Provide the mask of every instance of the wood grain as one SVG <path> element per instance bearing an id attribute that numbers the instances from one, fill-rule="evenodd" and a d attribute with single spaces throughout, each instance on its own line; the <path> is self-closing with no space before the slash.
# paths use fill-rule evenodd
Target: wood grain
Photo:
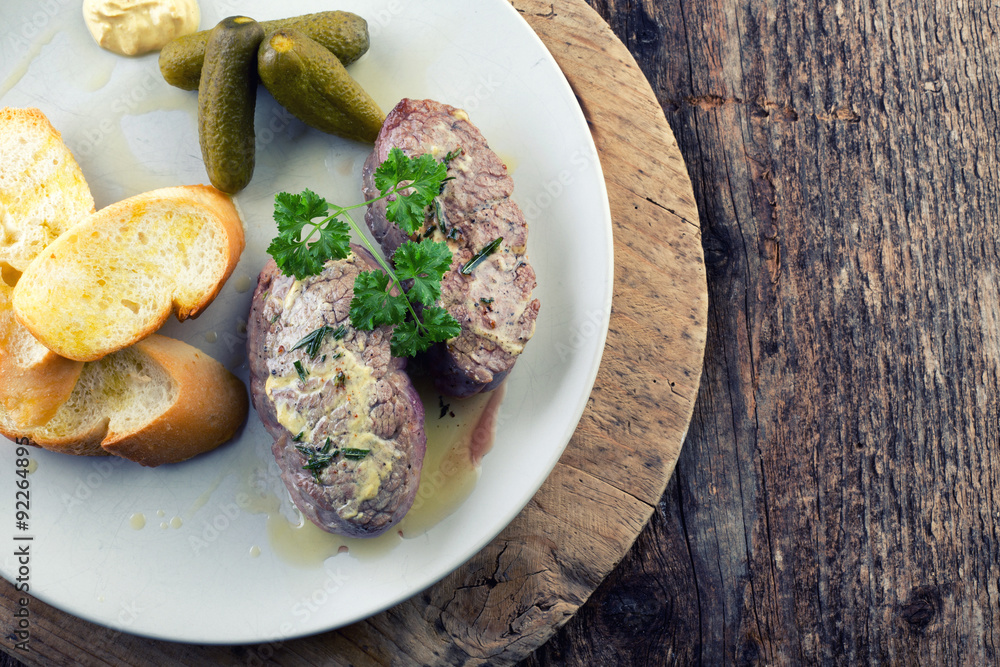
<path id="1" fill-rule="evenodd" d="M 590 0 L 644 67 L 689 165 L 701 219 L 711 304 L 704 376 L 689 436 L 666 494 L 634 549 L 571 621 L 525 665 L 560 664 L 848 664 L 997 665 L 1000 622 L 1000 481 L 998 268 L 1000 183 L 1000 25 L 995 4 L 973 0 L 844 0 L 818 3 L 795 0 Z"/>
<path id="2" fill-rule="evenodd" d="M 616 282 L 608 345 L 589 406 L 563 458 L 536 497 L 502 534 L 465 566 L 419 596 L 366 621 L 320 636 L 256 646 L 202 647 L 147 640 L 88 624 L 33 600 L 32 653 L 16 655 L 29 664 L 216 664 L 351 665 L 512 664 L 530 654 L 576 611 L 624 555 L 651 514 L 672 471 L 687 430 L 699 384 L 706 333 L 707 295 L 698 216 L 684 164 L 660 107 L 635 61 L 594 11 L 579 1 L 551 3 L 517 0 L 513 4 L 549 46 L 579 98 L 603 161 L 614 223 Z M 4 635 L 9 638 L 14 602 L 12 586 L 0 583 Z"/>

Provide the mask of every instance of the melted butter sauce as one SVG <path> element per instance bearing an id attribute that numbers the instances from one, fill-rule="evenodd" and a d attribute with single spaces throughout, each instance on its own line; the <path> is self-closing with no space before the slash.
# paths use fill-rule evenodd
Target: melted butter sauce
<path id="1" fill-rule="evenodd" d="M 58 27 L 53 25 L 46 30 L 28 44 L 25 55 L 8 76 L 0 85 L 0 98 L 8 92 L 19 83 L 28 71 L 33 61 L 40 55 L 42 51 L 53 39 L 59 31 Z"/>
<path id="2" fill-rule="evenodd" d="M 505 392 L 504 384 L 498 390 L 464 399 L 442 399 L 429 387 L 418 387 L 425 409 L 425 430 L 427 434 L 427 451 L 425 455 L 418 492 L 413 506 L 398 526 L 405 537 L 410 538 L 423 534 L 453 513 L 471 493 L 479 478 L 482 459 L 492 446 L 495 435 L 496 415 Z"/>
<path id="3" fill-rule="evenodd" d="M 443 399 L 429 386 L 417 386 L 424 406 L 427 446 L 417 496 L 412 507 L 401 522 L 381 536 L 374 538 L 349 538 L 325 532 L 295 510 L 291 518 L 282 512 L 282 502 L 278 495 L 259 486 L 259 477 L 262 471 L 256 468 L 246 479 L 244 490 L 249 499 L 244 508 L 248 512 L 265 515 L 269 548 L 282 560 L 291 565 L 306 568 L 320 567 L 328 558 L 345 553 L 360 559 L 380 558 L 404 540 L 422 535 L 456 511 L 471 493 L 479 478 L 482 459 L 492 446 L 495 434 L 496 416 L 506 387 L 466 399 Z"/>

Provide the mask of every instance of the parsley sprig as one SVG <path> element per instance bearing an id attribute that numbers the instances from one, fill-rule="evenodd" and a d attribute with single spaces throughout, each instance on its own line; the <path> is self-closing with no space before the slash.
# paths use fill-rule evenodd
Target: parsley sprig
<path id="1" fill-rule="evenodd" d="M 399 247 L 393 256 L 394 271 L 370 243 L 347 212 L 387 198 L 386 217 L 411 236 L 423 225 L 427 207 L 433 203 L 447 179 L 447 163 L 458 154 L 450 153 L 440 162 L 428 154 L 409 159 L 399 148 L 392 148 L 386 160 L 374 172 L 374 181 L 381 195 L 363 203 L 344 207 L 331 204 L 308 189 L 296 195 L 283 192 L 276 195 L 274 217 L 280 232 L 267 249 L 282 272 L 300 279 L 320 273 L 327 259 L 345 259 L 350 252 L 350 228 L 354 229 L 382 268 L 363 272 L 356 277 L 350 311 L 351 324 L 359 329 L 370 330 L 383 325 L 396 325 L 390 345 L 393 356 L 412 356 L 429 348 L 433 343 L 447 340 L 461 333 L 461 326 L 444 308 L 434 305 L 441 295 L 441 279 L 450 266 L 453 257 L 446 244 L 425 238 L 418 242 L 408 241 Z"/>

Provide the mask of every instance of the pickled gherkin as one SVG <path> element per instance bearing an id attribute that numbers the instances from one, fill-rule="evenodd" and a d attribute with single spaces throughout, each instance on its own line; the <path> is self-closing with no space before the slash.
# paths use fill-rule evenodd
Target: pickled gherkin
<path id="1" fill-rule="evenodd" d="M 287 29 L 271 34 L 261 43 L 258 56 L 258 71 L 262 82 L 276 100 L 295 116 L 312 127 L 331 134 L 368 143 L 373 143 L 386 117 L 374 101 L 348 73 L 340 61 L 320 44 L 297 30 Z"/>
<path id="2" fill-rule="evenodd" d="M 255 162 L 254 116 L 257 84 L 256 53 L 264 35 L 263 27 L 251 18 L 239 16 L 224 19 L 211 31 L 206 48 L 198 95 L 199 117 L 199 137 L 204 163 L 212 185 L 223 192 L 235 193 L 243 189 L 251 180 Z"/>
<path id="3" fill-rule="evenodd" d="M 338 58 L 343 65 L 350 65 L 367 52 L 370 43 L 367 22 L 361 17 L 349 12 L 339 11 L 327 11 L 295 17 L 260 22 L 265 34 L 284 29 L 297 29 L 318 42 Z M 159 55 L 159 66 L 164 79 L 170 84 L 186 90 L 194 90 L 198 88 L 210 30 L 206 30 L 177 38 L 166 44 Z"/>

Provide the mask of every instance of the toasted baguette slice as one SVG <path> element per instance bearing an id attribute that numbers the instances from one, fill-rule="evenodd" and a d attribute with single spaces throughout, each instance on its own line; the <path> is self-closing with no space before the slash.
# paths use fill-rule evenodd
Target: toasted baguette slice
<path id="1" fill-rule="evenodd" d="M 0 279 L 0 406 L 14 422 L 25 428 L 39 427 L 52 419 L 59 407 L 68 400 L 85 364 L 58 356 L 42 345 L 15 319 L 11 303 L 13 288 Z"/>
<path id="2" fill-rule="evenodd" d="M 59 408 L 52 420 L 40 428 L 22 429 L 13 424 L 8 414 L 0 413 L 0 431 L 9 438 L 27 437 L 31 442 L 43 448 L 70 454 L 114 454 L 147 466 L 179 462 L 210 450 L 231 438 L 247 416 L 248 402 L 245 386 L 218 362 L 190 345 L 177 340 L 154 334 L 130 347 L 86 364 L 68 401 Z"/>
<path id="3" fill-rule="evenodd" d="M 244 247 L 243 226 L 230 197 L 209 186 L 180 186 L 151 191 L 113 204 L 84 218 L 49 245 L 25 270 L 14 291 L 13 301 L 16 318 L 47 347 L 63 357 L 89 362 L 126 347 L 157 330 L 173 311 L 179 320 L 197 316 L 216 296 L 234 268 Z"/>
<path id="4" fill-rule="evenodd" d="M 44 114 L 35 108 L 24 109 L 5 107 L 0 110 L 0 264 L 5 264 L 20 272 L 24 271 L 32 259 L 57 237 L 84 216 L 94 211 L 94 200 L 78 164 Z"/>

